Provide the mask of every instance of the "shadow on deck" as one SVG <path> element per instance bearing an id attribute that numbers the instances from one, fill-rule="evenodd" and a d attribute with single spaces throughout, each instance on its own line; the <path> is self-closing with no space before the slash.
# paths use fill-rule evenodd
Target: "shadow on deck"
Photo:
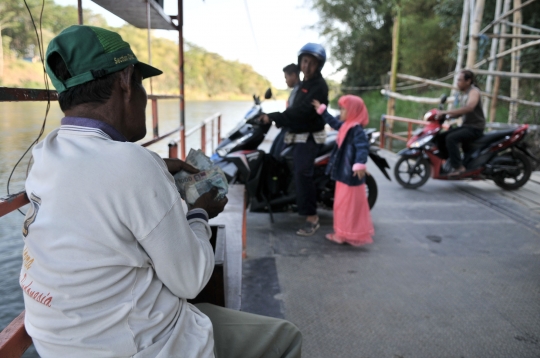
<path id="1" fill-rule="evenodd" d="M 540 178 L 538 174 L 522 189 L 514 193 L 504 192 L 489 182 L 446 182 L 430 180 L 424 187 L 416 190 L 404 190 L 394 181 L 388 182 L 375 167 L 370 167 L 379 185 L 379 198 L 372 212 L 375 229 L 374 244 L 365 248 L 338 245 L 324 239 L 324 235 L 332 230 L 332 211 L 320 210 L 321 228 L 314 236 L 308 238 L 296 236 L 295 231 L 303 221 L 295 213 L 276 213 L 274 226 L 266 213 L 249 213 L 247 219 L 247 257 L 243 265 L 242 310 L 285 318 L 296 324 L 304 334 L 303 356 L 311 358 L 348 357 L 427 357 L 540 357 Z M 385 153 L 392 167 L 395 160 L 392 154 Z"/>

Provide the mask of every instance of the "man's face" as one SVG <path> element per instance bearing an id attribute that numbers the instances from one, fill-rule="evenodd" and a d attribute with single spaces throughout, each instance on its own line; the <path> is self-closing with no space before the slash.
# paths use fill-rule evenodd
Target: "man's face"
<path id="1" fill-rule="evenodd" d="M 471 80 L 467 80 L 465 79 L 465 75 L 462 73 L 460 73 L 458 78 L 457 85 L 460 91 L 463 91 L 467 89 L 470 85 Z"/>
<path id="2" fill-rule="evenodd" d="M 316 73 L 319 65 L 319 61 L 313 56 L 309 55 L 304 55 L 301 57 L 300 68 L 304 75 L 304 80 L 308 80 L 312 78 Z"/>
<path id="3" fill-rule="evenodd" d="M 132 135 L 128 140 L 134 142 L 143 138 L 146 134 L 146 115 L 145 111 L 147 103 L 147 94 L 142 82 L 142 77 L 138 68 L 135 66 L 134 74 L 130 84 L 132 88 L 129 110 L 128 123 L 129 128 Z"/>
<path id="4" fill-rule="evenodd" d="M 284 73 L 286 83 L 289 88 L 293 88 L 299 81 L 299 76 L 295 73 Z"/>

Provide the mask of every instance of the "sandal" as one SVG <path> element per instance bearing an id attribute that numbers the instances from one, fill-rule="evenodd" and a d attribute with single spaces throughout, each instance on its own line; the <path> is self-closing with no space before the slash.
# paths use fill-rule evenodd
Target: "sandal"
<path id="1" fill-rule="evenodd" d="M 296 233 L 297 235 L 302 236 L 311 236 L 319 229 L 320 225 L 319 221 L 315 222 L 317 223 L 312 223 L 308 221 L 306 221 L 303 228 L 299 229 Z"/>

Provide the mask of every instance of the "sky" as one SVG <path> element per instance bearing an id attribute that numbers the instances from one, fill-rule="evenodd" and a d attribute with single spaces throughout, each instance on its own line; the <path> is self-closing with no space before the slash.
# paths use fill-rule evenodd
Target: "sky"
<path id="1" fill-rule="evenodd" d="M 309 42 L 322 43 L 327 49 L 327 57 L 332 56 L 325 43 L 325 39 L 319 36 L 318 32 L 309 27 L 317 23 L 319 17 L 316 11 L 310 10 L 309 0 L 184 0 L 184 40 L 216 53 L 227 59 L 249 64 L 259 73 L 268 79 L 277 88 L 286 89 L 282 69 L 285 65 L 297 62 L 297 53 L 302 46 Z M 90 0 L 82 0 L 83 7 L 103 15 L 110 26 L 122 26 L 125 22 Z M 340 81 L 344 75 L 343 71 L 337 73 L 334 67 L 328 61 L 322 71 L 324 77 Z M 164 0 L 164 9 L 166 14 L 177 15 L 177 0 Z M 153 30 L 155 35 L 169 38 L 177 42 L 177 31 Z M 55 0 L 57 4 L 77 6 L 77 0 Z"/>

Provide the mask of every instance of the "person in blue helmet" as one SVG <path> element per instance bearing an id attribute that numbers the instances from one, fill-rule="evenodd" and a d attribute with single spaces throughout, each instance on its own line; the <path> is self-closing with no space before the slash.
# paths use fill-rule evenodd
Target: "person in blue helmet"
<path id="1" fill-rule="evenodd" d="M 316 112 L 311 103 L 315 100 L 328 105 L 328 86 L 320 73 L 326 61 L 326 51 L 320 44 L 308 43 L 300 49 L 298 55 L 298 64 L 304 76 L 294 101 L 294 106 L 289 107 L 283 112 L 276 112 L 262 115 L 261 121 L 265 123 L 275 122 L 277 127 L 289 127 L 289 132 L 285 139 L 285 143 L 294 143 L 293 155 L 294 173 L 297 196 L 298 214 L 306 217 L 305 225 L 296 232 L 299 236 L 312 236 L 320 226 L 317 211 L 317 193 L 313 178 L 314 172 L 314 163 L 318 149 L 318 144 L 324 144 L 327 135 L 324 130 L 325 122 Z"/>

